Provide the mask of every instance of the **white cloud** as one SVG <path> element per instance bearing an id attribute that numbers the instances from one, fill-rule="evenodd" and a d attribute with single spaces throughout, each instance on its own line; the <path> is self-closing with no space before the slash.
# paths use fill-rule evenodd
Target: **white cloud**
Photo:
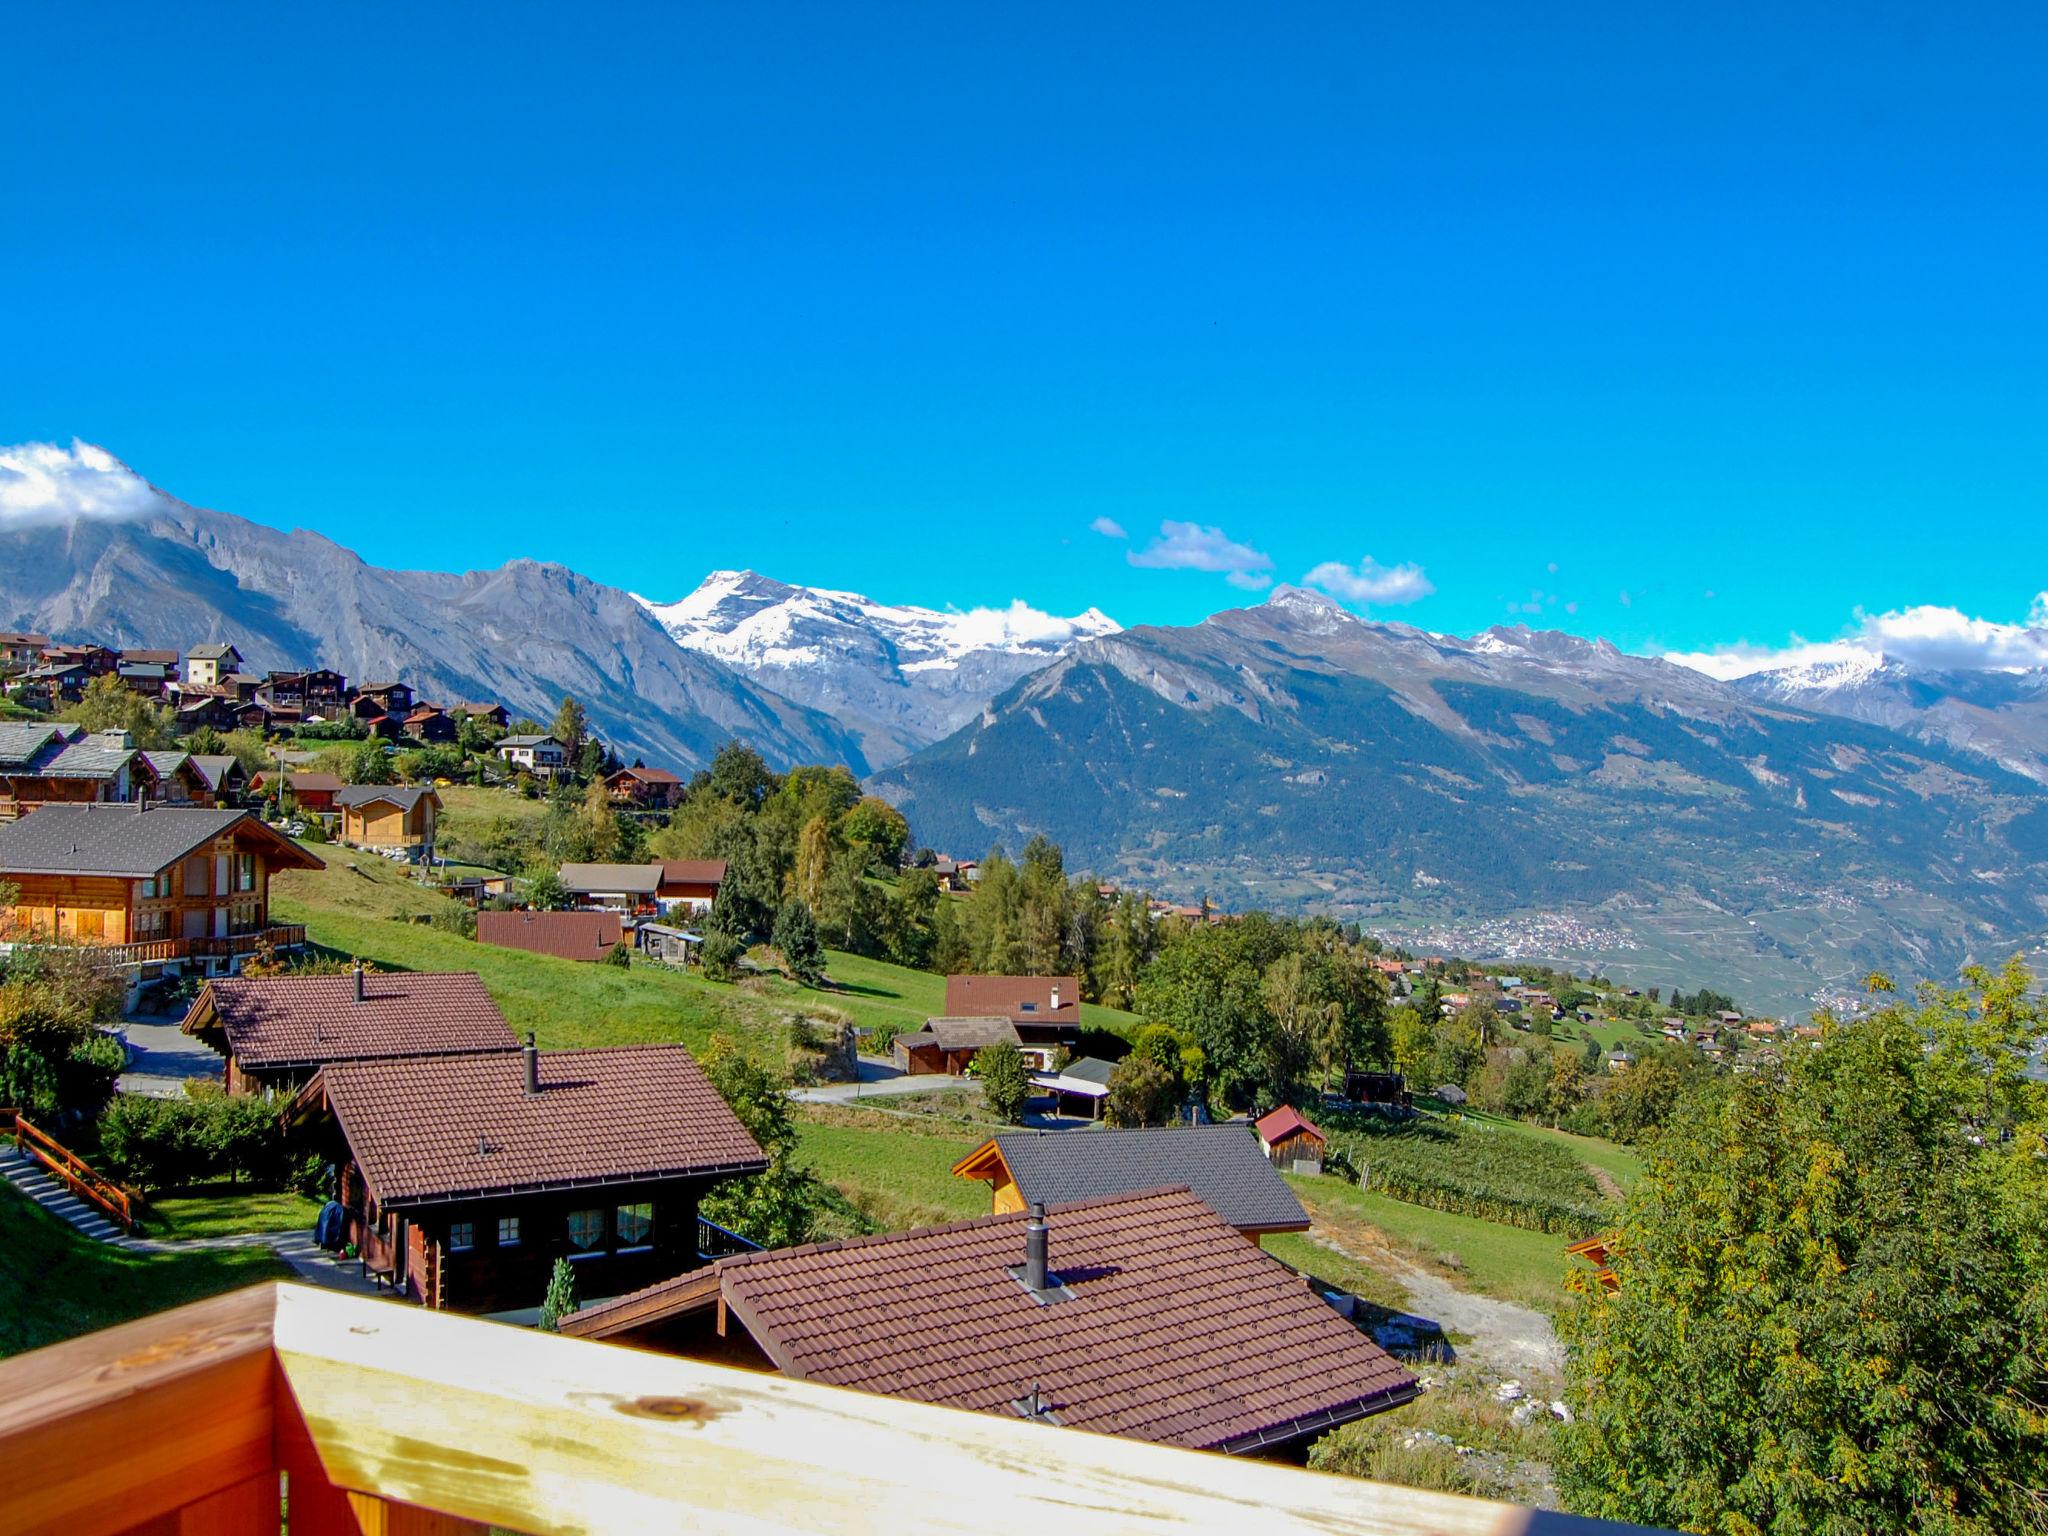
<path id="1" fill-rule="evenodd" d="M 1098 516 L 1089 525 L 1091 531 L 1099 535 L 1116 540 L 1128 539 L 1127 531 L 1116 521 L 1106 516 Z"/>
<path id="2" fill-rule="evenodd" d="M 82 517 L 126 518 L 144 515 L 156 507 L 160 495 L 135 473 L 102 448 L 76 440 L 69 450 L 50 443 L 27 443 L 0 449 L 0 523 L 18 525 Z"/>
<path id="3" fill-rule="evenodd" d="M 1841 639 L 1811 643 L 1796 635 L 1783 647 L 1739 643 L 1704 652 L 1669 652 L 1664 658 L 1724 680 L 1766 670 L 1886 657 L 1918 670 L 2014 670 L 2048 666 L 2048 590 L 2034 597 L 2026 622 L 2016 623 L 1969 617 L 1953 606 L 1921 605 L 1877 615 L 1860 612 Z"/>
<path id="4" fill-rule="evenodd" d="M 1326 561 L 1315 566 L 1302 578 L 1305 584 L 1315 586 L 1344 602 L 1360 605 L 1390 606 L 1411 603 L 1432 594 L 1436 590 L 1420 565 L 1410 562 L 1388 567 L 1366 555 L 1354 567 L 1338 561 Z"/>
<path id="5" fill-rule="evenodd" d="M 1182 569 L 1224 574 L 1231 585 L 1248 590 L 1260 590 L 1270 585 L 1273 562 L 1270 555 L 1229 538 L 1220 528 L 1167 519 L 1161 525 L 1159 534 L 1144 549 L 1129 551 L 1127 558 L 1131 566 L 1152 569 Z"/>

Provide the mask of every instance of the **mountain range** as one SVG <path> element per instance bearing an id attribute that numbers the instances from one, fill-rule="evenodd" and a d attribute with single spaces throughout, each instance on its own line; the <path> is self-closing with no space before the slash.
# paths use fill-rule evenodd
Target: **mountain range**
<path id="1" fill-rule="evenodd" d="M 858 734 L 868 763 L 884 767 L 954 732 L 1017 679 L 1051 662 L 1074 640 L 1113 634 L 1120 626 L 1095 608 L 1065 619 L 1016 603 L 1005 609 L 943 610 L 882 604 L 859 594 L 794 586 L 748 571 L 716 571 L 681 601 L 646 605 L 675 641 L 687 649 L 716 658 L 807 707 L 825 712 Z"/>
<path id="2" fill-rule="evenodd" d="M 1046 832 L 1078 867 L 1188 899 L 1335 912 L 1434 948 L 1592 963 L 1787 1008 L 1878 968 L 1928 978 L 2038 939 L 2048 910 L 2048 672 L 1932 672 L 1880 657 L 1756 673 L 1732 682 L 1565 634 L 1502 626 L 1465 639 L 1357 617 L 1324 596 L 1294 588 L 1192 625 L 1122 628 L 1101 612 L 913 608 L 721 570 L 676 602 L 651 602 L 542 561 L 459 575 L 378 569 L 324 537 L 194 508 L 152 488 L 121 513 L 0 518 L 0 621 L 70 639 L 168 647 L 231 639 L 255 668 L 329 664 L 360 680 L 395 676 L 441 702 L 490 699 L 541 720 L 570 692 L 625 756 L 688 771 L 737 736 L 778 764 L 843 761 L 907 811 L 920 841 L 964 857 Z"/>

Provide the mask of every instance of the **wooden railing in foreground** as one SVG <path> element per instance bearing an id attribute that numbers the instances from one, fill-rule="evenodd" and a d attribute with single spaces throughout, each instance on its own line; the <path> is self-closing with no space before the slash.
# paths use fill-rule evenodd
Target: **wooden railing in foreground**
<path id="1" fill-rule="evenodd" d="M 1554 1536 L 1629 1529 L 1569 1517 L 904 1402 L 287 1284 L 254 1287 L 0 1363 L 0 1534 L 83 1536 L 279 1536 L 282 1493 L 292 1536 L 480 1536 L 492 1527 L 530 1534 L 688 1532 L 693 1536 L 1093 1536 L 1142 1531 L 1157 1536 L 1257 1527 L 1264 1536 Z"/>
<path id="2" fill-rule="evenodd" d="M 29 1120 L 17 1110 L 0 1109 L 0 1132 L 11 1134 L 17 1147 L 28 1154 L 69 1189 L 130 1232 L 135 1228 L 137 1199 L 129 1191 L 96 1170 Z"/>

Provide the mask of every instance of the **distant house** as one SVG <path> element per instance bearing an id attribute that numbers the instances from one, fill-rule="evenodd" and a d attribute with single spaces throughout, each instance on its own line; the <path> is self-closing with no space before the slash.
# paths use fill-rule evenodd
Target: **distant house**
<path id="1" fill-rule="evenodd" d="M 1344 1095 L 1347 1101 L 1357 1104 L 1402 1109 L 1412 1105 L 1413 1097 L 1401 1073 L 1348 1071 L 1345 1076 Z"/>
<path id="2" fill-rule="evenodd" d="M 137 751 L 126 731 L 89 732 L 72 723 L 0 722 L 0 818 L 22 815 L 47 804 L 130 802 L 155 792 L 157 773 L 147 756 Z"/>
<path id="3" fill-rule="evenodd" d="M 437 706 L 422 704 L 417 706 L 404 718 L 405 733 L 422 742 L 433 745 L 453 743 L 459 734 L 457 723 Z"/>
<path id="4" fill-rule="evenodd" d="M 994 1212 L 1018 1211 L 1030 1206 L 1185 1185 L 1225 1221 L 1249 1237 L 1305 1230 L 1311 1225 L 1305 1210 L 1264 1154 L 1254 1132 L 1242 1122 L 1159 1128 L 1000 1132 L 953 1166 L 954 1175 L 989 1182 Z"/>
<path id="5" fill-rule="evenodd" d="M 324 1064 L 344 1060 L 518 1051 L 519 1043 L 475 973 L 368 973 L 358 969 L 346 975 L 239 977 L 209 981 L 189 1008 L 180 1028 L 224 1055 L 226 1089 L 232 1094 L 297 1090 Z"/>
<path id="6" fill-rule="evenodd" d="M 227 676 L 241 672 L 245 659 L 232 644 L 210 643 L 193 647 L 186 653 L 184 682 L 193 688 L 213 688 L 221 685 Z"/>
<path id="7" fill-rule="evenodd" d="M 196 696 L 180 695 L 175 712 L 175 728 L 183 735 L 202 729 L 229 731 L 236 728 L 232 700 L 213 694 L 201 694 Z"/>
<path id="8" fill-rule="evenodd" d="M 655 893 L 658 905 L 665 911 L 704 912 L 713 905 L 727 873 L 728 861 L 716 859 L 667 859 L 658 861 L 659 875 Z"/>
<path id="9" fill-rule="evenodd" d="M 560 867 L 559 878 L 572 899 L 579 907 L 623 912 L 655 913 L 661 876 L 659 864 L 567 863 Z"/>
<path id="10" fill-rule="evenodd" d="M 1297 1110 L 1289 1106 L 1280 1106 L 1261 1117 L 1253 1124 L 1261 1147 L 1273 1165 L 1298 1172 L 1303 1171 L 1302 1164 L 1313 1165 L 1313 1171 L 1320 1171 L 1327 1140 L 1323 1132 Z"/>
<path id="11" fill-rule="evenodd" d="M 680 801 L 685 787 L 683 780 L 668 770 L 635 765 L 610 775 L 605 781 L 608 795 L 615 801 L 643 808 L 669 809 Z"/>
<path id="12" fill-rule="evenodd" d="M 595 961 L 605 959 L 622 940 L 622 927 L 618 913 L 603 911 L 480 911 L 477 916 L 476 939 L 481 943 L 581 961 Z"/>
<path id="13" fill-rule="evenodd" d="M 108 946 L 107 957 L 133 984 L 196 963 L 207 975 L 238 969 L 242 959 L 266 949 L 303 945 L 304 929 L 270 925 L 267 887 L 275 870 L 323 868 L 322 862 L 245 811 L 137 805 L 53 804 L 0 829 L 0 880 L 16 887 L 16 901 L 5 914 L 10 939 Z"/>
<path id="14" fill-rule="evenodd" d="M 1078 1042 L 1080 1022 L 1080 991 L 1077 977 L 980 975 L 956 975 L 947 977 L 945 1015 L 952 1018 L 1003 1017 L 1014 1025 L 1020 1042 L 1041 1066 L 1049 1066 L 1054 1053 L 1062 1048 L 1071 1050 Z"/>
<path id="15" fill-rule="evenodd" d="M 1078 1057 L 1057 1068 L 1038 1072 L 1033 1075 L 1034 1085 L 1052 1097 L 1056 1113 L 1072 1114 L 1091 1119 L 1101 1119 L 1105 1110 L 1115 1064 L 1099 1058 Z"/>
<path id="16" fill-rule="evenodd" d="M 21 667 L 32 665 L 39 659 L 43 650 L 51 644 L 51 637 L 46 634 L 6 631 L 0 633 L 0 661 L 10 666 Z"/>
<path id="17" fill-rule="evenodd" d="M 348 697 L 346 678 L 339 672 L 323 668 L 301 671 L 270 671 L 265 678 L 264 690 L 275 706 L 333 719 L 346 709 Z"/>
<path id="18" fill-rule="evenodd" d="M 380 786 L 359 785 L 342 788 L 333 795 L 333 805 L 340 813 L 339 840 L 352 846 L 379 851 L 400 851 L 416 858 L 432 856 L 441 801 L 432 787 Z"/>
<path id="19" fill-rule="evenodd" d="M 930 1018 L 918 1032 L 897 1035 L 891 1043 L 892 1055 L 906 1075 L 963 1075 L 980 1050 L 1001 1041 L 1019 1044 L 1017 1029 L 1006 1019 L 998 1017 Z"/>
<path id="20" fill-rule="evenodd" d="M 471 719 L 500 731 L 507 729 L 509 722 L 509 713 L 500 703 L 464 703 L 454 706 L 451 712 L 458 720 Z"/>
<path id="21" fill-rule="evenodd" d="M 504 761 L 513 767 L 543 778 L 552 777 L 561 773 L 567 765 L 567 754 L 560 742 L 550 735 L 538 734 L 521 734 L 504 737 L 497 745 L 496 754 Z"/>
<path id="22" fill-rule="evenodd" d="M 702 1265 L 697 1203 L 718 1182 L 764 1171 L 766 1158 L 687 1052 L 675 1044 L 539 1053 L 530 1042 L 518 1052 L 333 1061 L 323 1066 L 293 1103 L 292 1119 L 320 1139 L 339 1171 L 333 1194 L 344 1209 L 342 1240 L 357 1244 L 367 1269 L 396 1290 L 431 1307 L 483 1313 L 533 1306 L 541 1302 L 557 1259 L 571 1262 L 581 1296 L 612 1296 Z"/>
<path id="23" fill-rule="evenodd" d="M 336 775 L 320 772 L 307 771 L 286 773 L 283 778 L 298 809 L 310 813 L 325 813 L 334 810 L 335 796 L 348 786 Z M 266 797 L 279 777 L 276 773 L 267 771 L 256 776 L 251 786 L 252 793 Z"/>
<path id="24" fill-rule="evenodd" d="M 1635 1064 L 1636 1056 L 1624 1050 L 1616 1049 L 1605 1052 L 1604 1061 L 1606 1070 L 1611 1073 L 1625 1072 Z"/>
<path id="25" fill-rule="evenodd" d="M 1230 1454 L 1296 1458 L 1311 1437 L 1411 1400 L 1420 1390 L 1415 1377 L 1279 1262 L 1258 1252 L 1188 1190 L 1168 1188 L 1090 1199 L 939 1227 L 730 1256 L 705 1269 L 578 1311 L 562 1323 L 562 1332 L 725 1361 L 828 1385 L 991 1414 L 1024 1425 L 1016 1451 L 1059 1479 L 1062 1427 Z"/>
<path id="26" fill-rule="evenodd" d="M 416 701 L 413 689 L 401 681 L 367 683 L 358 688 L 352 703 L 360 717 L 363 712 L 361 707 L 366 703 L 374 707 L 376 713 L 391 716 L 401 721 L 414 709 Z"/>

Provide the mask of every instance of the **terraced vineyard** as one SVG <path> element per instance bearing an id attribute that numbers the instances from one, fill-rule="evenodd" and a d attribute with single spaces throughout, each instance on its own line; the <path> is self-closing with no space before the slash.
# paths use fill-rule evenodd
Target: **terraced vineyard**
<path id="1" fill-rule="evenodd" d="M 1332 1142 L 1357 1172 L 1363 1187 L 1409 1203 L 1522 1228 L 1575 1237 L 1591 1235 L 1608 1219 L 1600 1190 L 1592 1176 L 1567 1147 L 1491 1127 L 1479 1122 L 1427 1115 L 1404 1121 L 1365 1112 L 1330 1112 L 1320 1121 Z"/>

